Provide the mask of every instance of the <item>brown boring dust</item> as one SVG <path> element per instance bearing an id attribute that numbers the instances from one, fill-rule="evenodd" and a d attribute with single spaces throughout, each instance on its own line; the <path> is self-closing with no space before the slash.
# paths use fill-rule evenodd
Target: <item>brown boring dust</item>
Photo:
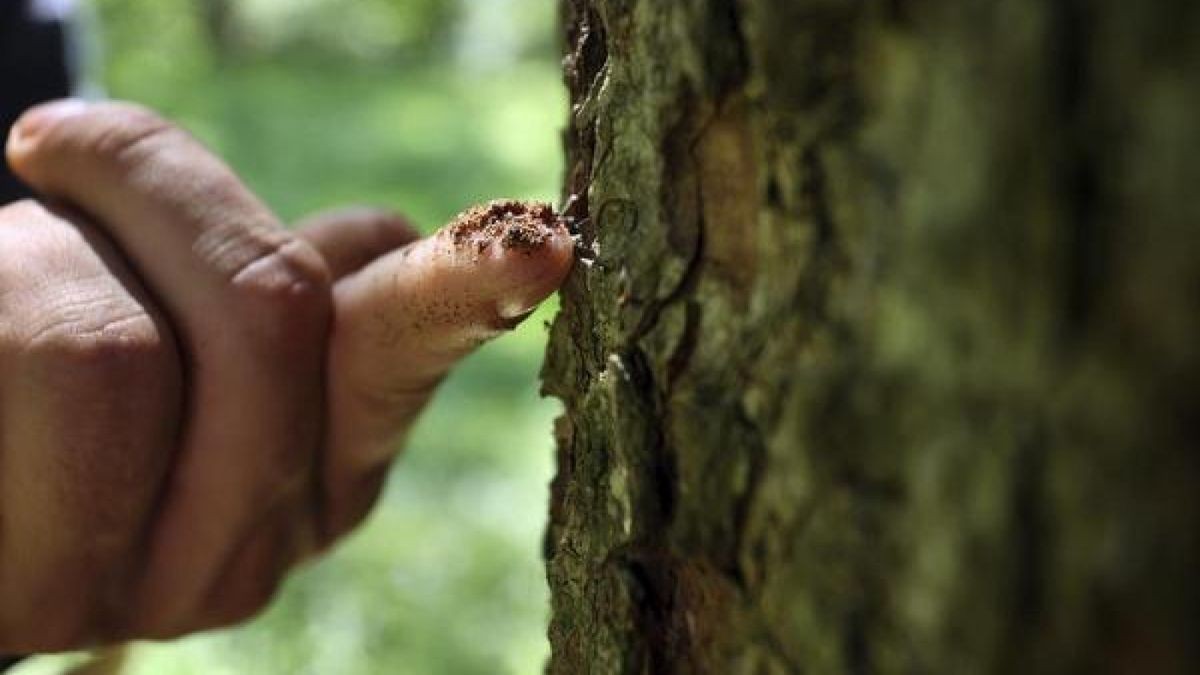
<path id="1" fill-rule="evenodd" d="M 473 247 L 477 254 L 486 250 L 492 243 L 498 241 L 506 250 L 518 250 L 528 255 L 544 246 L 551 237 L 554 229 L 561 226 L 552 208 L 544 202 L 530 202 L 506 199 L 492 201 L 486 204 L 473 207 L 459 214 L 450 226 L 448 232 L 455 245 L 461 248 Z"/>

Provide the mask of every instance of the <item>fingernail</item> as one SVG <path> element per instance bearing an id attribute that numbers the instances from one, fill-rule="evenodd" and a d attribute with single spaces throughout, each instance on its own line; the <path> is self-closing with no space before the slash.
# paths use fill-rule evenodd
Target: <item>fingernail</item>
<path id="1" fill-rule="evenodd" d="M 507 312 L 502 308 L 499 314 L 499 319 L 497 322 L 497 327 L 506 330 L 513 330 L 533 314 L 537 306 L 523 310 L 511 309 Z"/>
<path id="2" fill-rule="evenodd" d="M 88 102 L 81 99 L 65 99 L 43 104 L 31 108 L 22 115 L 12 129 L 8 142 L 10 149 L 33 141 L 48 128 L 64 119 L 78 115 L 86 111 L 89 106 Z"/>

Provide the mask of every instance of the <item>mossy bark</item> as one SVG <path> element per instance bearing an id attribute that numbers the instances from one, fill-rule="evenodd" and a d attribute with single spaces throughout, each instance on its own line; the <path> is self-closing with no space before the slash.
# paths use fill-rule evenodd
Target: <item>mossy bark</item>
<path id="1" fill-rule="evenodd" d="M 553 598 L 551 673 L 1200 673 L 1200 403 L 1200 4 L 1117 0 L 679 0 L 563 0 L 570 115 L 567 192 L 578 195 L 582 256 L 563 293 L 563 310 L 553 326 L 544 388 L 565 402 L 546 551 Z"/>

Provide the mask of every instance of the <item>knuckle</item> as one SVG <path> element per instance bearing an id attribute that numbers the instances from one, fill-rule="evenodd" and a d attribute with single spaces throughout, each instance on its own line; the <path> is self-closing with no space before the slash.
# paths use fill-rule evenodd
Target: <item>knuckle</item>
<path id="1" fill-rule="evenodd" d="M 172 364 L 171 348 L 150 316 L 139 310 L 129 315 L 104 319 L 97 325 L 81 324 L 77 321 L 57 322 L 46 328 L 29 340 L 24 352 L 31 366 L 46 379 L 69 381 L 75 389 L 90 387 L 138 386 L 156 377 Z"/>
<path id="2" fill-rule="evenodd" d="M 230 280 L 232 291 L 242 309 L 275 338 L 275 332 L 287 333 L 316 327 L 327 318 L 331 301 L 331 282 L 329 273 L 323 260 L 309 244 L 287 233 L 280 233 L 278 240 L 265 246 L 260 253 L 238 267 Z"/>

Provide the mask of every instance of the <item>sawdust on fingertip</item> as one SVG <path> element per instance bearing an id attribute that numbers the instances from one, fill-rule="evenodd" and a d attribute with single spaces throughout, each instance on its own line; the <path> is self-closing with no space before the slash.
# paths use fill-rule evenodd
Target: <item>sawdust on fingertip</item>
<path id="1" fill-rule="evenodd" d="M 557 229 L 562 226 L 552 207 L 544 202 L 525 201 L 502 199 L 473 207 L 459 214 L 446 230 L 456 247 L 473 250 L 476 255 L 481 254 L 497 241 L 505 250 L 514 250 L 530 255 L 544 247 Z"/>

